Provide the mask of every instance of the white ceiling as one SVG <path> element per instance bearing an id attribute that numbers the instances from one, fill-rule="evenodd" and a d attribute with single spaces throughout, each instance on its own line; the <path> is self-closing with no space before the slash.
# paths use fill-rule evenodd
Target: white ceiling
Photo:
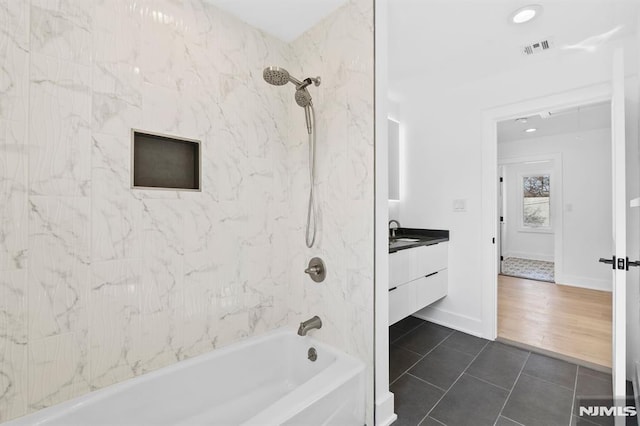
<path id="1" fill-rule="evenodd" d="M 539 115 L 527 117 L 527 122 L 523 123 L 512 120 L 503 121 L 498 123 L 498 143 L 506 143 L 519 140 L 566 134 L 599 129 L 606 129 L 611 127 L 611 116 L 610 103 L 604 103 L 586 106 L 560 111 L 550 111 L 551 115 L 547 118 L 543 118 Z M 536 128 L 537 132 L 529 133 L 523 132 L 528 128 Z"/>
<path id="2" fill-rule="evenodd" d="M 206 0 L 210 3 L 234 15 L 250 25 L 260 29 L 286 42 L 291 42 L 318 23 L 332 12 L 344 4 L 347 0 Z"/>
<path id="3" fill-rule="evenodd" d="M 457 83 L 469 81 L 470 77 L 481 78 L 498 74 L 508 68 L 519 66 L 525 61 L 535 59 L 521 54 L 522 46 L 551 37 L 555 40 L 555 51 L 568 52 L 572 50 L 597 47 L 600 43 L 634 34 L 638 23 L 639 2 L 635 0 L 394 0 L 389 2 L 389 70 L 391 91 L 404 79 L 424 79 L 440 86 L 451 87 Z M 529 23 L 515 25 L 508 21 L 509 15 L 518 8 L 531 3 L 541 4 L 544 9 L 541 15 Z M 409 91 L 412 86 L 405 81 L 405 86 Z M 537 55 L 550 55 L 551 50 Z"/>

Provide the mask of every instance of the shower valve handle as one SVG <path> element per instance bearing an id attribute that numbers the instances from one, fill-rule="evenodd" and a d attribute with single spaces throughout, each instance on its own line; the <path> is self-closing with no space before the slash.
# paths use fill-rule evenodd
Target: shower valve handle
<path id="1" fill-rule="evenodd" d="M 311 266 L 307 268 L 306 268 L 304 272 L 311 275 L 311 274 L 316 275 L 320 273 L 321 269 L 319 266 L 315 265 L 316 266 Z"/>
<path id="2" fill-rule="evenodd" d="M 309 262 L 308 267 L 303 271 L 309 275 L 314 282 L 321 282 L 325 280 L 326 274 L 326 269 L 323 261 L 317 257 L 313 257 Z"/>

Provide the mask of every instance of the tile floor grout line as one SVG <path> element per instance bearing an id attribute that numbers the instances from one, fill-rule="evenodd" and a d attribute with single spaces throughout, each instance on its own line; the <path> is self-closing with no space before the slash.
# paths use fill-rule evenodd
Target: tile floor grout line
<path id="1" fill-rule="evenodd" d="M 437 419 L 433 418 L 430 418 L 434 421 L 441 425 L 446 426 L 447 426 L 446 424 L 442 422 Z M 421 424 L 423 420 L 424 422 L 424 418 L 422 421 L 421 419 Z M 418 426 L 420 425 L 419 423 Z"/>
<path id="2" fill-rule="evenodd" d="M 478 380 L 490 385 L 498 388 L 507 392 L 511 392 L 509 391 L 511 390 L 491 382 L 485 379 L 479 377 L 467 372 L 466 374 L 471 377 Z"/>
<path id="3" fill-rule="evenodd" d="M 410 376 L 423 382 L 440 390 L 441 390 L 446 393 L 448 391 L 441 387 L 429 382 L 428 381 L 421 378 L 410 373 L 411 372 L 406 372 L 405 374 Z"/>
<path id="4" fill-rule="evenodd" d="M 458 377 L 442 396 L 436 402 L 427 413 L 420 421 L 418 425 L 424 421 L 448 393 L 451 390 L 477 358 L 486 348 L 489 344 L 488 340 L 483 347 L 473 359 L 469 363 L 461 373 Z M 438 419 L 434 418 L 434 419 L 439 421 Z"/>
<path id="5" fill-rule="evenodd" d="M 517 425 L 524 426 L 526 426 L 525 425 L 510 418 L 501 414 L 498 417 L 498 419 L 496 421 L 501 417 L 502 417 L 509 420 L 510 421 L 517 424 Z"/>
<path id="6" fill-rule="evenodd" d="M 400 339 L 424 324 L 426 321 L 421 324 L 419 324 L 407 331 L 403 331 L 403 334 L 398 337 L 392 341 L 390 339 L 389 344 L 391 344 Z M 390 326 L 391 327 L 394 325 Z"/>
<path id="7" fill-rule="evenodd" d="M 532 352 L 528 352 L 527 356 L 521 368 L 519 373 L 510 390 L 505 401 L 502 406 L 496 419 L 496 420 L 501 416 L 502 416 L 503 411 L 507 404 L 513 391 L 515 388 L 529 359 Z"/>
<path id="8" fill-rule="evenodd" d="M 429 350 L 429 351 L 413 364 L 409 367 L 394 380 L 388 384 L 390 386 L 400 379 L 403 375 L 407 374 L 409 370 L 415 366 L 416 364 L 420 362 L 428 355 L 450 337 L 454 332 L 453 330 L 452 332 L 435 346 Z"/>
<path id="9" fill-rule="evenodd" d="M 412 353 L 420 356 L 420 357 L 424 356 L 424 355 L 420 353 L 404 347 L 397 345 L 393 345 L 395 346 L 402 349 Z"/>
<path id="10" fill-rule="evenodd" d="M 574 391 L 574 388 L 569 388 L 565 386 L 559 384 L 536 376 L 534 376 L 525 372 L 522 372 L 522 376 L 523 375 L 542 381 L 546 383 L 560 387 L 566 390 L 573 391 Z"/>
<path id="11" fill-rule="evenodd" d="M 579 373 L 579 367 L 580 366 L 576 365 L 576 377 L 575 375 L 573 394 L 571 409 L 570 417 L 569 426 L 571 426 L 573 417 L 573 413 L 575 405 L 576 396 L 577 390 L 577 384 Z"/>

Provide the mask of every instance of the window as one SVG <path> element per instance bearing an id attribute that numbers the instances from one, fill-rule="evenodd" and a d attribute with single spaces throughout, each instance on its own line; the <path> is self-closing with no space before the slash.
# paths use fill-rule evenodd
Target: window
<path id="1" fill-rule="evenodd" d="M 530 228 L 551 228 L 550 189 L 550 175 L 532 175 L 530 176 L 524 176 L 522 188 L 523 194 L 523 226 Z"/>

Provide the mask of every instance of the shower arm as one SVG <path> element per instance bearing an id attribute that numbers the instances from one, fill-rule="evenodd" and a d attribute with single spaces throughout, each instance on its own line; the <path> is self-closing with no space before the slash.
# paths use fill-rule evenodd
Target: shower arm
<path id="1" fill-rule="evenodd" d="M 314 78 L 310 77 L 305 79 L 301 82 L 294 78 L 295 77 L 289 77 L 296 86 L 296 90 L 300 90 L 305 88 L 310 85 L 313 84 L 317 87 L 321 84 L 321 79 L 319 76 Z"/>

